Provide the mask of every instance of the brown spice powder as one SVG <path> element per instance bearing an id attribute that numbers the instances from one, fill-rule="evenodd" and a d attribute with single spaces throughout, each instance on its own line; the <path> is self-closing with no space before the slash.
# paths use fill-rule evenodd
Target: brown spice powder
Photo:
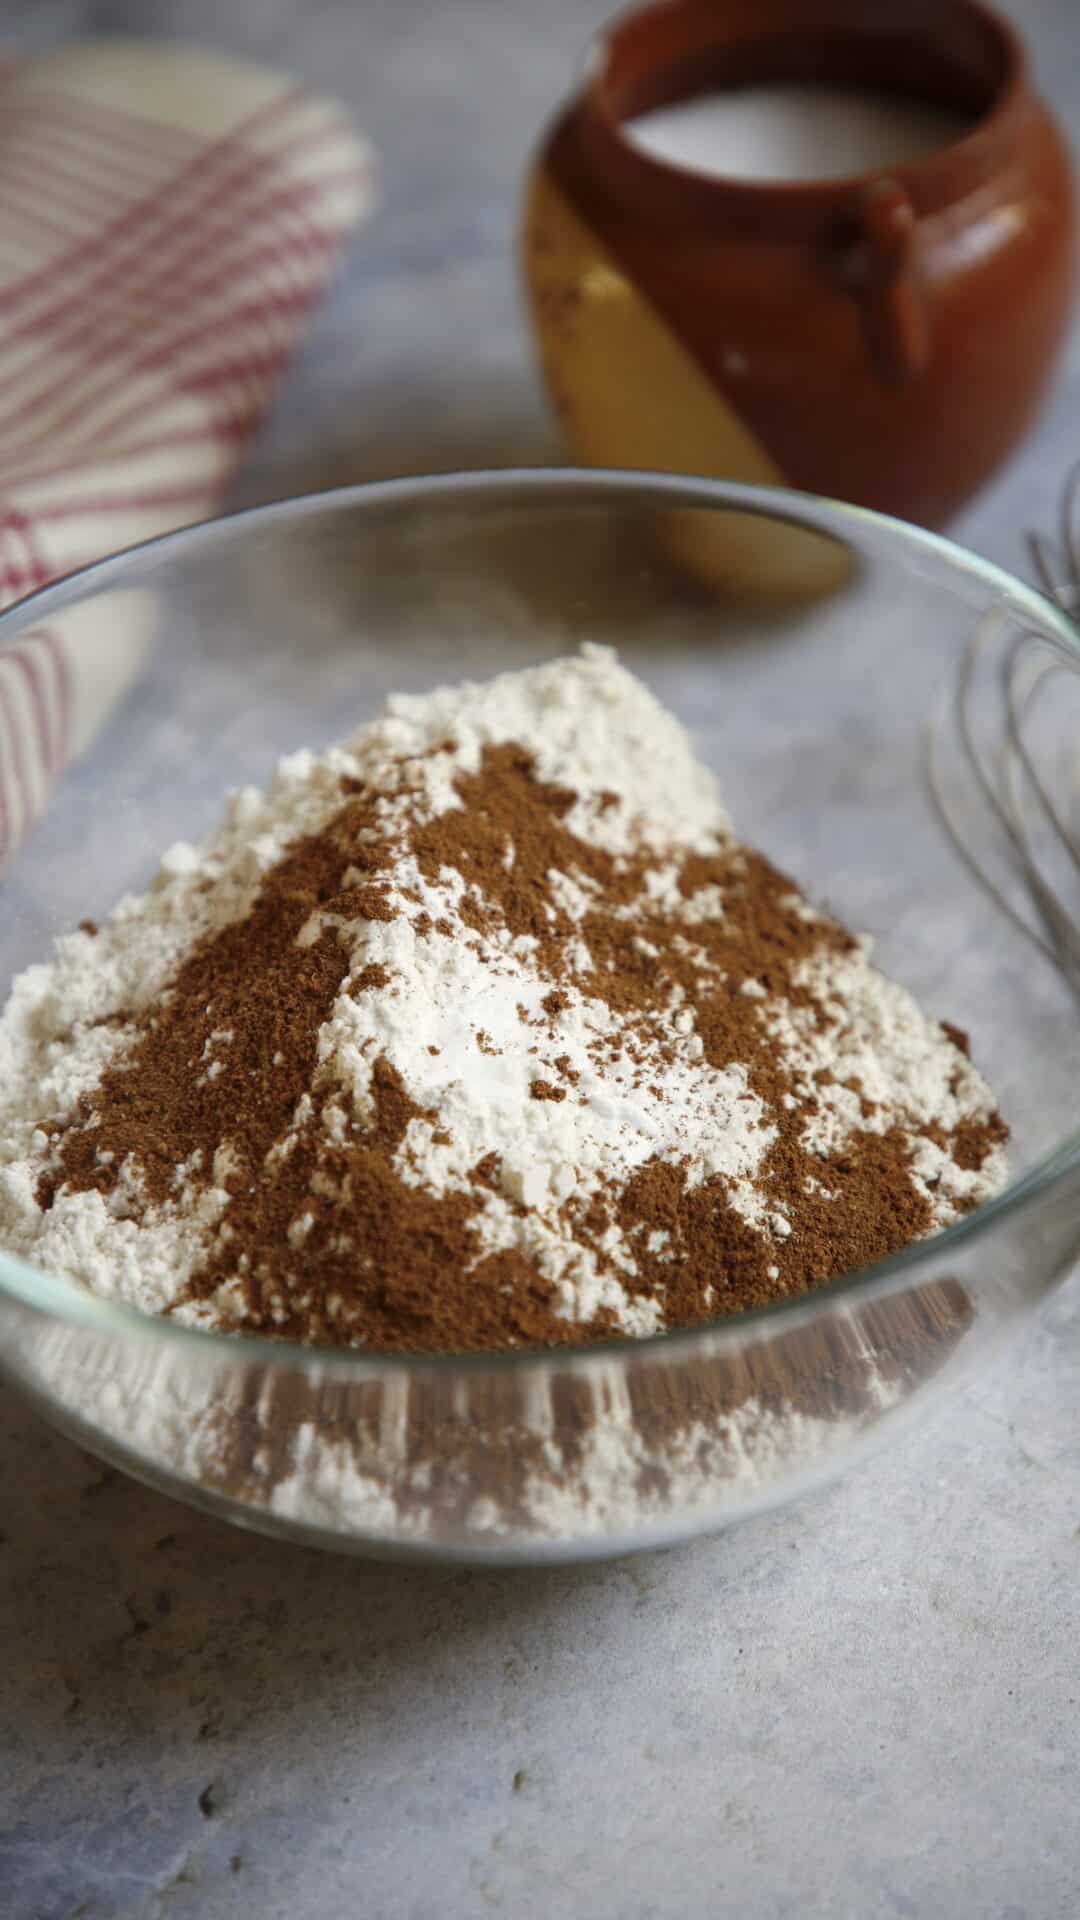
<path id="1" fill-rule="evenodd" d="M 389 891 L 397 848 L 382 835 L 376 796 L 348 781 L 346 802 L 325 828 L 296 843 L 266 877 L 246 919 L 197 943 L 130 1047 L 55 1134 L 53 1161 L 38 1186 L 45 1207 L 60 1185 L 115 1194 L 125 1165 L 138 1169 L 145 1206 L 175 1204 L 179 1169 L 198 1185 L 222 1184 L 229 1196 L 222 1223 L 188 1293 L 252 1328 L 312 1340 L 427 1351 L 583 1342 L 618 1330 L 607 1311 L 580 1325 L 559 1314 L 553 1285 L 522 1252 L 485 1253 L 474 1225 L 478 1196 L 498 1182 L 498 1145 L 473 1170 L 472 1191 L 435 1195 L 405 1180 L 395 1164 L 411 1120 L 425 1116 L 387 1060 L 375 1063 L 371 1113 L 362 1122 L 340 1108 L 341 1090 L 317 1074 L 318 1034 L 343 986 L 356 996 L 393 989 L 385 966 L 351 963 L 338 924 L 394 917 Z M 662 1035 L 671 990 L 678 987 L 711 1066 L 743 1065 L 777 1132 L 759 1180 L 766 1199 L 782 1198 L 791 1232 L 765 1238 L 734 1208 L 721 1175 L 689 1189 L 684 1167 L 657 1157 L 609 1196 L 568 1197 L 562 1212 L 568 1231 L 605 1266 L 604 1237 L 614 1223 L 632 1250 L 636 1275 L 618 1274 L 627 1292 L 661 1300 L 666 1325 L 686 1325 L 785 1296 L 882 1257 L 928 1230 L 931 1210 L 910 1176 L 910 1140 L 902 1128 L 856 1132 L 834 1156 L 808 1154 L 800 1138 L 814 1099 L 784 1105 L 792 1086 L 745 981 L 821 1022 L 827 1015 L 794 975 L 814 953 L 851 950 L 851 937 L 831 920 L 803 917 L 794 885 L 760 856 L 734 845 L 682 860 L 678 882 L 684 898 L 716 887 L 724 909 L 690 927 L 641 902 L 651 857 L 622 861 L 574 836 L 564 823 L 576 796 L 536 778 L 530 755 L 516 745 L 487 748 L 480 771 L 457 780 L 462 806 L 411 830 L 410 843 L 429 882 L 450 867 L 467 882 L 461 917 L 477 939 L 499 928 L 534 937 L 538 969 L 553 982 L 542 1006 L 552 1031 L 568 1004 L 566 940 L 585 940 L 593 970 L 573 983 L 618 1014 L 627 1034 Z M 958 1166 L 977 1169 L 1005 1134 L 998 1116 L 940 1140 Z M 571 874 L 592 891 L 592 908 L 578 927 L 552 894 L 551 873 Z M 537 1075 L 530 1090 L 537 1101 L 579 1098 L 565 1054 L 562 1086 Z M 297 947 L 297 937 L 316 911 L 325 917 L 313 943 Z M 416 932 L 430 935 L 430 916 L 414 916 Z"/>

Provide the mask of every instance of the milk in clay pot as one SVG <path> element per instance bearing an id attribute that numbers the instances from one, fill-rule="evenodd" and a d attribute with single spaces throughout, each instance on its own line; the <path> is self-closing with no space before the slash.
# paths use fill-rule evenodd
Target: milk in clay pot
<path id="1" fill-rule="evenodd" d="M 545 382 L 574 454 L 586 464 L 641 467 L 806 490 L 942 526 L 1009 453 L 1033 417 L 1063 335 L 1070 289 L 1073 219 L 1069 169 L 1055 124 L 1029 84 L 1025 52 L 1012 27 L 974 0 L 866 0 L 857 9 L 847 0 L 668 0 L 625 17 L 598 41 L 581 89 L 544 139 L 528 179 L 521 238 L 525 283 Z M 833 538 L 739 514 L 701 510 L 667 517 L 664 542 L 681 566 L 713 590 L 782 600 L 829 592 L 850 577 L 849 553 Z"/>

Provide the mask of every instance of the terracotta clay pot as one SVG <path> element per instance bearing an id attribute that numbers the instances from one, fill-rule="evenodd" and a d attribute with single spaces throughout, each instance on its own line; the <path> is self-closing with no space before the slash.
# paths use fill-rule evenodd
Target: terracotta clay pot
<path id="1" fill-rule="evenodd" d="M 1053 119 L 1031 88 L 1023 47 L 1008 23 L 972 0 L 668 0 L 625 17 L 600 40 L 583 87 L 546 138 L 528 180 L 523 237 L 524 272 L 547 385 L 575 453 L 587 463 L 642 466 L 798 486 L 937 526 L 988 478 L 1030 423 L 1066 326 L 1074 218 L 1068 163 Z M 958 140 L 887 172 L 793 184 L 718 178 L 655 159 L 626 138 L 623 122 L 644 111 L 717 88 L 778 81 L 825 83 L 901 95 L 963 112 L 970 126 Z"/>

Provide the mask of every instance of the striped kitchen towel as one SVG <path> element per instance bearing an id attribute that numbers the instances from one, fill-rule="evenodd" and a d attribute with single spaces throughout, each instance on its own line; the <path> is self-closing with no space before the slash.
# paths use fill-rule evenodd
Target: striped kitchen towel
<path id="1" fill-rule="evenodd" d="M 371 201 L 371 156 L 340 109 L 273 74 L 183 47 L 116 41 L 64 50 L 0 70 L 0 609 L 93 558 L 211 513 L 258 423 L 313 304 L 335 267 L 347 234 Z M 0 647 L 0 864 L 42 809 L 51 779 L 86 745 L 137 671 L 143 642 L 138 627 L 93 620 L 91 606 Z"/>

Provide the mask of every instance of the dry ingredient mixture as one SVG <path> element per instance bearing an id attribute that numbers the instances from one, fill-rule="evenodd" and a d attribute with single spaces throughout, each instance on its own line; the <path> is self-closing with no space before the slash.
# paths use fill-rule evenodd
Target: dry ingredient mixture
<path id="1" fill-rule="evenodd" d="M 202 845 L 172 847 L 151 890 L 58 942 L 55 957 L 18 978 L 0 1025 L 0 1243 L 104 1295 L 205 1326 L 388 1349 L 446 1350 L 563 1344 L 687 1325 L 801 1291 L 943 1226 L 1003 1184 L 1005 1127 L 957 1029 L 930 1019 L 870 965 L 868 946 L 806 902 L 791 881 L 737 839 L 683 731 L 606 649 L 477 685 L 391 700 L 384 717 L 338 749 L 283 760 L 267 793 L 234 791 L 222 827 Z"/>

